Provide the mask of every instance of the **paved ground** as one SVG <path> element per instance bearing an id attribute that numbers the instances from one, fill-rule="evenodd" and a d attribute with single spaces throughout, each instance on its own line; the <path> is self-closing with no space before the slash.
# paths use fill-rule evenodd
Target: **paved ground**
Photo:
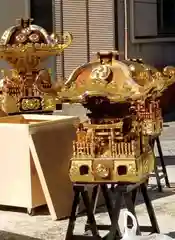
<path id="1" fill-rule="evenodd" d="M 21 212 L 8 211 L 4 211 L 0 210 L 0 239 L 11 239 L 26 240 L 31 239 L 63 240 L 64 238 L 67 226 L 68 220 L 64 220 L 56 222 L 52 221 L 47 211 L 42 211 L 36 216 L 31 217 L 26 214 Z M 150 195 L 153 201 L 154 208 L 156 213 L 161 232 L 169 235 L 175 238 L 175 192 L 172 188 L 171 190 L 167 190 L 163 193 L 158 193 L 157 190 L 151 190 Z M 166 157 L 167 168 L 169 176 L 170 181 L 175 184 L 175 122 L 171 123 L 165 123 L 164 133 L 162 134 L 161 141 L 162 146 L 164 154 Z M 139 199 L 136 210 L 139 218 L 139 222 L 147 225 L 149 222 L 147 216 L 145 207 L 141 200 Z M 107 224 L 109 220 L 104 208 L 102 207 L 96 217 L 98 223 L 102 223 Z M 84 216 L 78 219 L 76 228 L 76 232 L 81 233 L 83 229 L 84 223 L 86 219 Z M 123 215 L 121 212 L 120 220 L 121 228 L 123 225 Z M 156 179 L 152 178 L 150 183 L 154 184 Z"/>

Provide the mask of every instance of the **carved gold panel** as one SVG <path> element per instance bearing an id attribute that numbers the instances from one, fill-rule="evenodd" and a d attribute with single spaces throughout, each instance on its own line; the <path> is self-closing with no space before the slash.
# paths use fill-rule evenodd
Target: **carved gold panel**
<path id="1" fill-rule="evenodd" d="M 114 161 L 110 160 L 94 160 L 93 163 L 93 169 L 94 179 L 97 181 L 106 181 L 111 180 L 109 181 L 113 180 L 113 175 Z"/>
<path id="2" fill-rule="evenodd" d="M 90 160 L 82 160 L 84 161 L 76 160 L 72 160 L 71 159 L 70 164 L 69 174 L 71 181 L 76 182 L 90 182 L 94 181 L 94 177 L 92 171 L 92 161 Z"/>

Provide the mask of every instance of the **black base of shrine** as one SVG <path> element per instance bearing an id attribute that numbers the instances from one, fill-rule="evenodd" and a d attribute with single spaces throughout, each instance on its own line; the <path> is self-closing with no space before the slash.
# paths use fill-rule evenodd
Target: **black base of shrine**
<path id="1" fill-rule="evenodd" d="M 119 221 L 119 216 L 122 206 L 123 198 L 125 203 L 126 207 L 137 219 L 135 211 L 135 202 L 138 191 L 142 193 L 143 198 L 146 205 L 151 224 L 151 226 L 141 226 L 140 227 L 138 223 L 137 233 L 140 234 L 143 232 L 159 233 L 159 229 L 153 207 L 148 195 L 146 183 L 142 182 L 137 184 L 118 184 L 117 186 L 113 185 L 111 189 L 108 188 L 107 184 L 99 184 L 94 187 L 91 201 L 89 198 L 87 188 L 88 185 L 84 184 L 74 185 L 74 198 L 71 215 L 69 221 L 66 237 L 66 240 L 70 240 L 85 239 L 89 238 L 92 239 L 101 239 L 110 240 L 119 239 L 122 237 L 118 221 Z M 111 223 L 110 225 L 97 225 L 94 216 L 95 204 L 97 196 L 97 191 L 99 187 L 103 194 L 105 200 L 105 204 L 107 208 L 107 211 L 109 215 Z M 84 235 L 75 235 L 73 233 L 77 215 L 77 211 L 80 201 L 81 196 L 84 203 L 87 214 L 87 223 L 85 227 Z M 103 237 L 100 237 L 99 230 L 107 230 L 109 231 L 107 235 Z M 131 227 L 131 223 L 128 218 L 128 227 Z M 114 199 L 111 199 L 113 195 Z"/>

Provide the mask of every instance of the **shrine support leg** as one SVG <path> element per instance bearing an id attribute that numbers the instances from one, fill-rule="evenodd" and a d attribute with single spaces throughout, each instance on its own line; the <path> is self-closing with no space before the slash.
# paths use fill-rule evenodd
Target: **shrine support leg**
<path id="1" fill-rule="evenodd" d="M 159 154 L 160 160 L 161 165 L 163 174 L 164 175 L 165 183 L 168 188 L 170 188 L 170 185 L 167 172 L 165 163 L 163 155 L 161 146 L 159 137 L 157 137 L 156 140 L 158 150 Z"/>
<path id="2" fill-rule="evenodd" d="M 81 192 L 82 196 L 82 197 L 85 207 L 87 210 L 87 216 L 89 224 L 90 230 L 91 228 L 92 235 L 100 239 L 100 238 L 96 224 L 95 218 L 93 212 L 93 210 L 91 206 L 88 194 L 88 191 L 86 190 Z"/>
<path id="3" fill-rule="evenodd" d="M 157 164 L 158 165 L 157 163 L 157 159 L 154 152 L 153 151 L 154 159 L 154 170 L 157 183 L 158 191 L 161 192 L 163 191 L 161 183 L 161 179 L 159 175 L 159 172 Z"/>
<path id="4" fill-rule="evenodd" d="M 156 165 L 158 165 L 156 156 L 155 155 L 154 148 L 156 140 L 156 138 L 153 138 L 153 140 L 150 136 L 150 145 L 152 148 L 154 159 L 154 171 L 157 183 L 158 191 L 160 192 L 164 191 L 162 189 L 161 180 L 159 174 L 158 166 Z"/>
<path id="5" fill-rule="evenodd" d="M 72 206 L 71 214 L 69 219 L 69 223 L 68 225 L 66 237 L 65 239 L 67 240 L 71 240 L 72 238 L 75 225 L 76 218 L 77 212 L 78 206 L 79 208 L 80 200 L 80 190 L 78 188 L 74 187 L 74 198 Z"/>
<path id="6" fill-rule="evenodd" d="M 135 216 L 137 224 L 137 235 L 141 235 L 141 231 L 140 228 L 136 214 L 135 209 L 135 202 L 133 202 L 132 196 L 132 192 L 126 192 L 125 194 L 124 192 L 124 197 L 126 206 L 128 210 L 129 211 Z M 130 221 L 128 218 L 128 227 L 132 227 L 130 225 Z"/>
<path id="7" fill-rule="evenodd" d="M 90 203 L 87 188 L 86 190 L 85 186 L 74 186 L 74 197 L 71 214 L 69 221 L 66 237 L 65 239 L 68 240 L 79 239 L 83 239 L 84 236 L 74 235 L 73 231 L 74 231 L 75 224 L 77 212 L 78 207 L 80 203 L 80 198 L 81 196 L 84 203 L 87 214 L 88 221 L 89 223 L 89 227 L 95 240 L 101 239 L 101 237 L 99 235 L 95 220 L 93 212 L 93 210 Z"/>
<path id="8" fill-rule="evenodd" d="M 108 240 L 112 239 L 116 239 L 122 237 L 122 236 L 118 222 L 119 220 L 119 216 L 121 208 L 122 200 L 122 195 L 118 193 L 116 193 L 115 199 L 115 204 L 113 207 L 112 199 L 112 195 L 110 194 L 111 192 L 108 188 L 106 184 L 102 185 L 101 186 L 101 187 L 105 201 L 105 202 L 109 216 L 111 221 L 111 225 L 109 229 L 110 231 L 106 239 Z M 115 189 L 112 189 L 112 193 L 114 190 Z"/>
<path id="9" fill-rule="evenodd" d="M 139 189 L 140 189 L 141 193 L 143 197 L 144 202 L 146 206 L 149 217 L 150 218 L 151 226 L 139 226 L 139 223 L 138 225 L 137 234 L 141 234 L 139 233 L 144 232 L 158 233 L 160 232 L 154 210 L 150 199 L 148 193 L 147 185 L 146 181 L 140 184 L 130 185 L 129 185 L 124 193 L 124 197 L 127 209 L 133 214 L 136 218 L 137 223 L 138 223 L 137 217 L 136 217 L 135 206 L 136 195 Z M 131 221 L 128 218 L 128 227 L 132 227 Z"/>
<path id="10" fill-rule="evenodd" d="M 170 185 L 167 172 L 166 167 L 164 160 L 164 159 L 161 146 L 159 136 L 155 137 L 157 138 L 151 139 L 150 137 L 150 144 L 153 150 L 154 157 L 155 157 L 155 163 L 154 170 L 156 178 L 158 189 L 159 192 L 162 192 L 163 191 L 161 183 L 161 179 L 163 179 L 164 177 L 165 181 L 166 187 L 169 187 L 170 189 Z M 160 170 L 158 169 L 158 165 L 156 156 L 155 156 L 154 149 L 155 143 L 157 144 L 158 154 L 159 152 L 160 161 L 162 169 Z M 161 170 L 162 174 L 160 176 L 160 172 Z"/>
<path id="11" fill-rule="evenodd" d="M 91 199 L 91 204 L 90 202 L 91 206 L 92 210 L 93 210 L 93 214 L 95 214 L 96 210 L 99 197 L 100 187 L 101 186 L 97 185 L 93 187 L 93 189 Z M 90 223 L 88 218 L 87 221 L 87 222 L 85 226 L 85 232 L 87 233 L 90 229 Z"/>
<path id="12" fill-rule="evenodd" d="M 150 199 L 148 194 L 147 187 L 144 183 L 142 185 L 141 183 L 140 189 L 141 187 L 141 192 L 143 196 L 143 197 L 147 210 L 150 220 L 152 227 L 151 226 L 152 232 L 153 233 L 160 233 L 159 227 L 157 221 L 153 207 Z"/>
<path id="13" fill-rule="evenodd" d="M 96 206 L 95 202 L 98 200 L 99 195 L 98 190 L 100 190 L 102 191 L 105 202 L 105 205 L 107 209 L 111 223 L 111 225 L 97 225 L 98 229 L 101 230 L 109 230 L 109 234 L 106 235 L 105 240 L 109 240 L 114 239 L 121 238 L 122 236 L 118 223 L 119 215 L 121 207 L 121 196 L 117 196 L 117 200 L 115 206 L 113 206 L 112 199 L 112 195 L 110 189 L 109 190 L 107 184 L 102 184 L 97 187 L 95 186 L 93 190 L 91 201 L 91 205 L 93 209 L 94 214 L 95 214 Z M 85 227 L 85 231 L 88 232 L 89 230 L 89 221 L 87 221 L 87 223 Z"/>
<path id="14" fill-rule="evenodd" d="M 116 185 L 114 189 L 108 189 L 108 185 L 106 184 L 99 185 L 105 199 L 105 202 L 107 209 L 111 222 L 111 224 L 107 225 L 97 225 L 95 220 L 93 211 L 96 207 L 89 199 L 88 192 L 85 185 L 74 186 L 74 198 L 71 215 L 69 222 L 66 240 L 76 240 L 80 239 L 81 240 L 89 238 L 89 239 L 96 240 L 102 239 L 105 240 L 113 240 L 120 239 L 122 235 L 121 234 L 119 226 L 119 217 L 120 211 L 122 207 L 122 201 L 124 197 L 126 208 L 135 216 L 138 226 L 137 230 L 137 234 L 141 235 L 141 232 L 160 233 L 157 221 L 151 201 L 148 194 L 147 186 L 146 181 L 134 184 L 126 184 Z M 87 233 L 80 235 L 74 235 L 73 232 L 76 219 L 76 214 L 80 201 L 81 196 L 85 206 L 87 214 Z M 136 197 L 139 190 L 142 195 L 144 202 L 146 206 L 149 217 L 151 224 L 150 226 L 139 226 L 138 222 L 135 209 L 136 201 Z M 109 231 L 106 236 L 100 237 L 98 230 L 107 230 Z M 97 192 L 98 187 L 96 186 L 93 190 L 92 196 L 94 200 L 96 199 L 98 190 Z M 128 227 L 132 227 L 132 222 L 128 219 Z M 112 194 L 115 198 L 113 203 Z"/>
<path id="15" fill-rule="evenodd" d="M 131 196 L 130 196 L 132 200 L 134 207 L 136 203 L 137 192 L 138 194 L 138 189 L 137 188 L 135 189 L 131 192 Z M 128 218 L 127 223 L 128 227 L 132 227 L 133 223 L 132 224 L 132 219 Z"/>

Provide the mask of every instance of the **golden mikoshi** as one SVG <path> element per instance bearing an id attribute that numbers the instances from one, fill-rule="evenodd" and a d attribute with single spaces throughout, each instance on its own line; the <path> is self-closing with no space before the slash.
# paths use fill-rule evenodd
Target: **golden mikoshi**
<path id="1" fill-rule="evenodd" d="M 161 110 L 159 104 L 159 98 L 161 94 L 174 80 L 174 75 L 170 78 L 170 67 L 163 74 L 154 68 L 146 65 L 139 59 L 133 59 L 125 61 L 120 61 L 116 60 L 116 52 L 98 52 L 96 60 L 85 64 L 76 69 L 70 76 L 59 95 L 62 101 L 68 101 L 72 103 L 81 103 L 84 107 L 88 109 L 88 121 L 81 123 L 77 130 L 77 138 L 73 145 L 73 154 L 70 165 L 69 173 L 71 181 L 76 182 L 137 182 L 147 177 L 154 167 L 154 157 L 152 149 L 149 142 L 151 137 L 157 136 L 161 133 L 162 127 L 162 119 Z"/>
<path id="2" fill-rule="evenodd" d="M 48 111 L 56 110 L 57 92 L 60 88 L 60 83 L 56 82 L 53 84 L 51 80 L 51 76 L 48 69 L 41 67 L 41 63 L 49 57 L 58 55 L 72 43 L 72 37 L 70 33 L 65 33 L 63 36 L 59 37 L 55 34 L 50 35 L 41 27 L 33 24 L 31 19 L 23 20 L 25 19 L 20 19 L 16 25 L 9 28 L 5 31 L 0 40 L 0 57 L 11 65 L 11 70 L 2 70 L 1 89 L 1 108 L 7 113 L 23 112 Z"/>

